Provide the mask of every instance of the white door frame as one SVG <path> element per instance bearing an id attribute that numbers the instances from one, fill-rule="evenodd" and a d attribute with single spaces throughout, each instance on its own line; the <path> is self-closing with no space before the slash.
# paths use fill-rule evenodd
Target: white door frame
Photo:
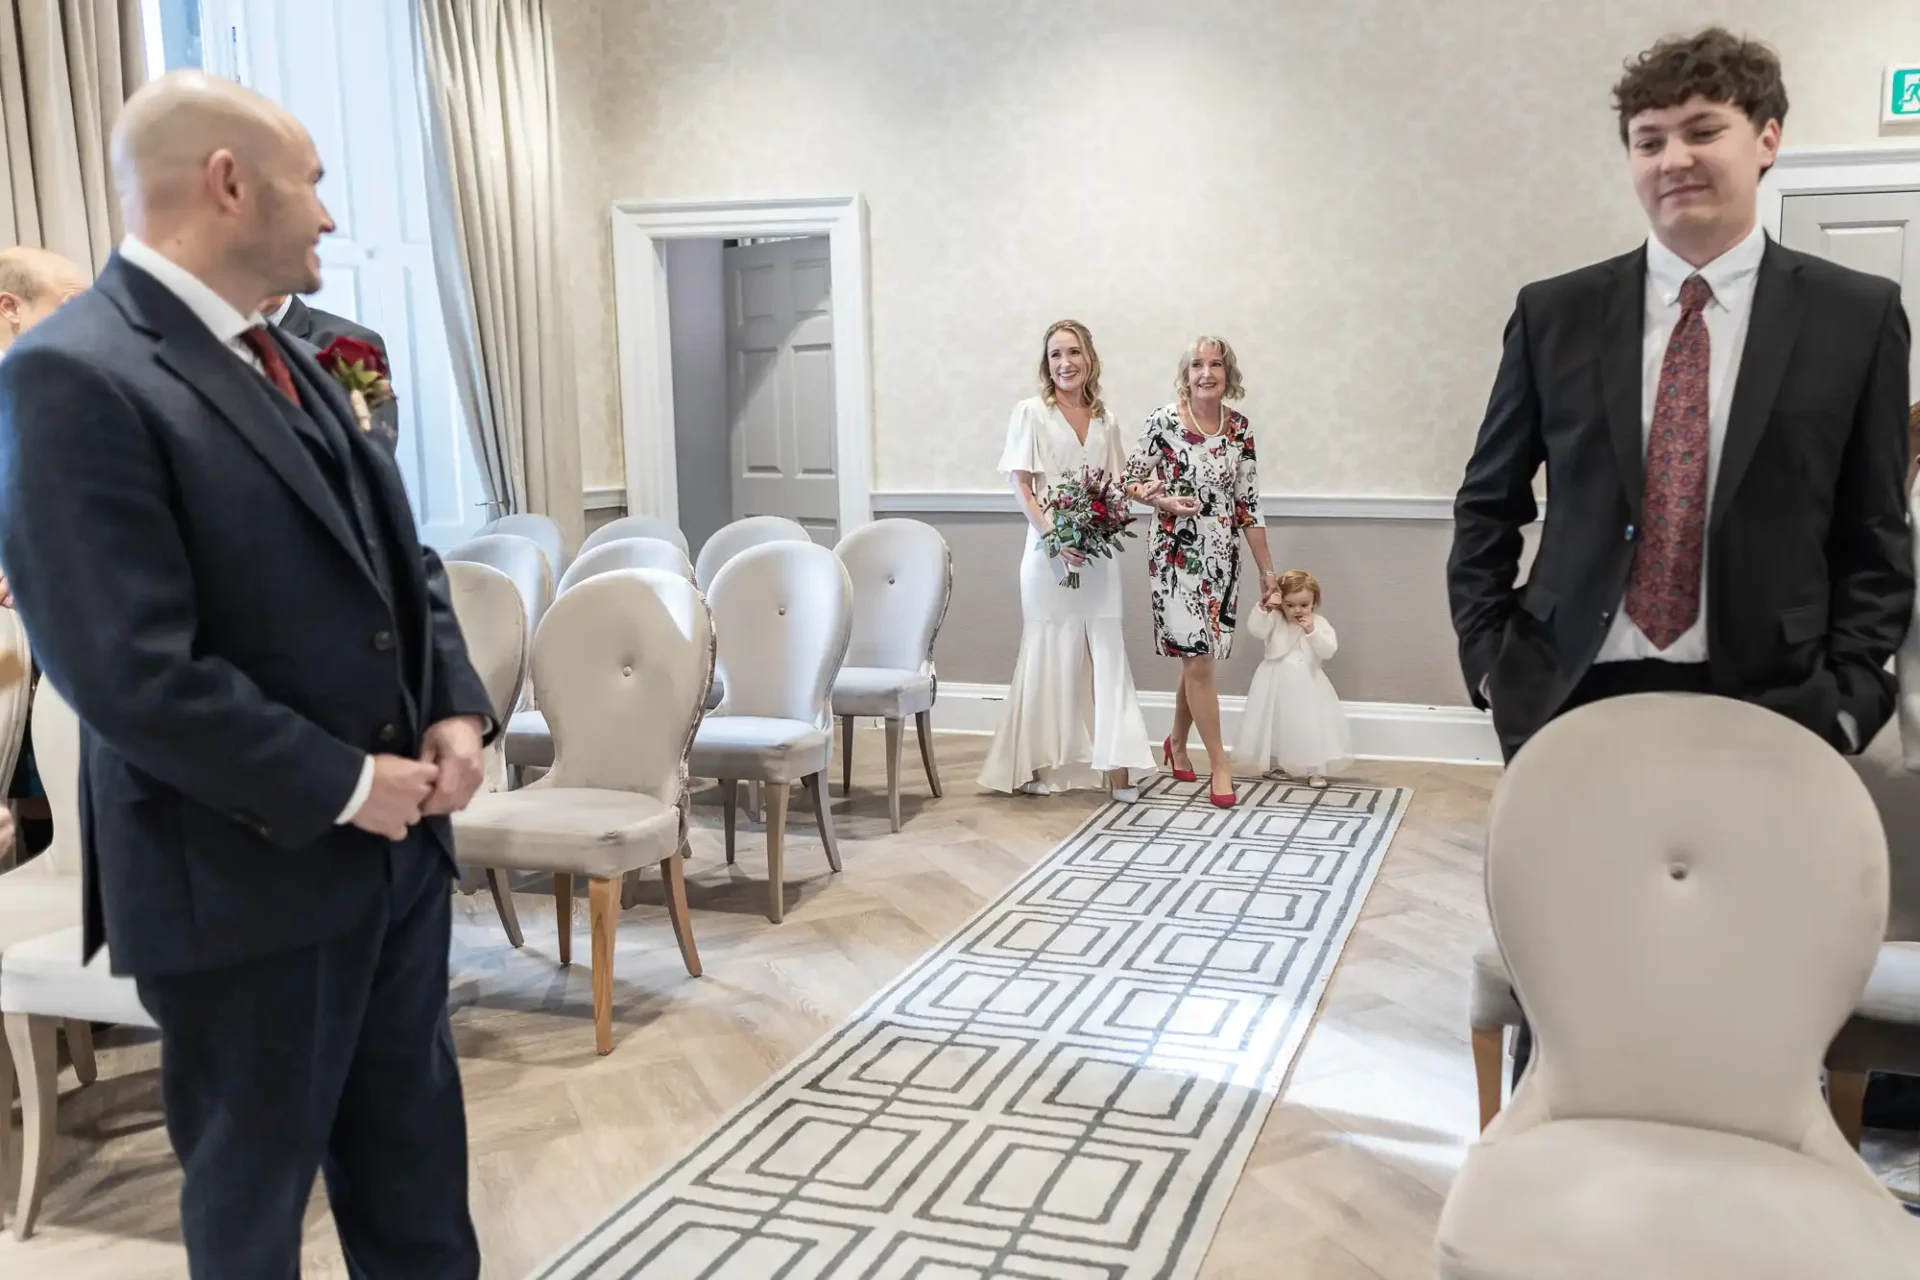
<path id="1" fill-rule="evenodd" d="M 1764 228 L 1777 240 L 1780 235 L 1784 201 L 1787 196 L 1887 190 L 1920 189 L 1920 143 L 1900 141 L 1828 146 L 1784 147 L 1759 191 L 1759 215 Z"/>
<path id="2" fill-rule="evenodd" d="M 628 512 L 678 519 L 670 327 L 664 242 L 671 239 L 825 235 L 829 239 L 835 379 L 836 471 L 839 483 L 838 533 L 843 536 L 871 519 L 872 394 L 866 206 L 861 195 L 791 199 L 677 202 L 619 201 L 612 206 L 612 237 L 625 488 Z"/>

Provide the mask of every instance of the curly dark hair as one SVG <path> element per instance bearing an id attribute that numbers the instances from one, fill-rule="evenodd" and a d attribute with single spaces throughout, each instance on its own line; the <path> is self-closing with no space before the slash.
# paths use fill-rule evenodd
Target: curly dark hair
<path id="1" fill-rule="evenodd" d="M 1737 105 L 1759 129 L 1772 120 L 1784 123 L 1789 104 L 1778 54 L 1768 45 L 1736 35 L 1722 27 L 1710 27 L 1694 35 L 1667 37 L 1626 63 L 1624 74 L 1612 91 L 1623 145 L 1628 139 L 1630 121 L 1641 112 L 1678 106 L 1697 96 L 1717 103 Z"/>

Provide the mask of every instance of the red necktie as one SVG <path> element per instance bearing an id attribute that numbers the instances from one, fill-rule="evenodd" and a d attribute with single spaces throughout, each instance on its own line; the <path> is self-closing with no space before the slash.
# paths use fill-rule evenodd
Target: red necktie
<path id="1" fill-rule="evenodd" d="M 287 399 L 296 405 L 300 404 L 300 399 L 283 356 L 263 324 L 246 329 L 239 336 L 260 360 L 264 375 Z"/>
<path id="2" fill-rule="evenodd" d="M 1713 296 L 1710 286 L 1696 274 L 1685 281 L 1680 292 L 1681 312 L 1663 357 L 1648 440 L 1642 521 L 1629 578 L 1626 605 L 1628 615 L 1658 650 L 1664 650 L 1694 625 L 1699 615 L 1707 506 L 1710 442 L 1710 338 L 1702 312 Z"/>

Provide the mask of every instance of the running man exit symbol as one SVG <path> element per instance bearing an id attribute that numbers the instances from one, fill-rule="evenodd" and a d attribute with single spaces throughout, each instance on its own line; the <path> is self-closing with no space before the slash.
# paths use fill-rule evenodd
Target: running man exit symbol
<path id="1" fill-rule="evenodd" d="M 1920 64 L 1889 67 L 1885 87 L 1883 121 L 1887 123 L 1920 122 Z"/>

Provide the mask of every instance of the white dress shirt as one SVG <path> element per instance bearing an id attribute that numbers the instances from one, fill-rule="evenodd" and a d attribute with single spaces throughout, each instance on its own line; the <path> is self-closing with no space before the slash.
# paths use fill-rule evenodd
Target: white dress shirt
<path id="1" fill-rule="evenodd" d="M 257 372 L 265 373 L 255 353 L 243 342 L 240 335 L 264 321 L 257 310 L 245 316 L 197 277 L 130 234 L 118 248 L 121 259 L 144 272 L 173 293 L 225 346 Z M 347 823 L 359 812 L 370 793 L 374 776 L 373 758 L 367 755 L 354 790 L 336 820 L 337 825 Z"/>
<path id="2" fill-rule="evenodd" d="M 1702 312 L 1709 336 L 1709 452 L 1707 486 L 1708 511 L 1712 503 L 1727 430 L 1730 409 L 1750 321 L 1757 276 L 1766 247 L 1765 232 L 1757 226 L 1743 241 L 1697 271 L 1653 236 L 1648 239 L 1643 329 L 1641 422 L 1643 451 L 1650 433 L 1664 356 L 1680 314 L 1679 297 L 1683 283 L 1694 274 L 1700 275 L 1714 295 Z M 1664 650 L 1657 649 L 1630 617 L 1622 599 L 1595 662 L 1653 659 L 1679 663 L 1701 663 L 1708 659 L 1706 551 L 1703 547 L 1699 613 L 1695 624 Z"/>

